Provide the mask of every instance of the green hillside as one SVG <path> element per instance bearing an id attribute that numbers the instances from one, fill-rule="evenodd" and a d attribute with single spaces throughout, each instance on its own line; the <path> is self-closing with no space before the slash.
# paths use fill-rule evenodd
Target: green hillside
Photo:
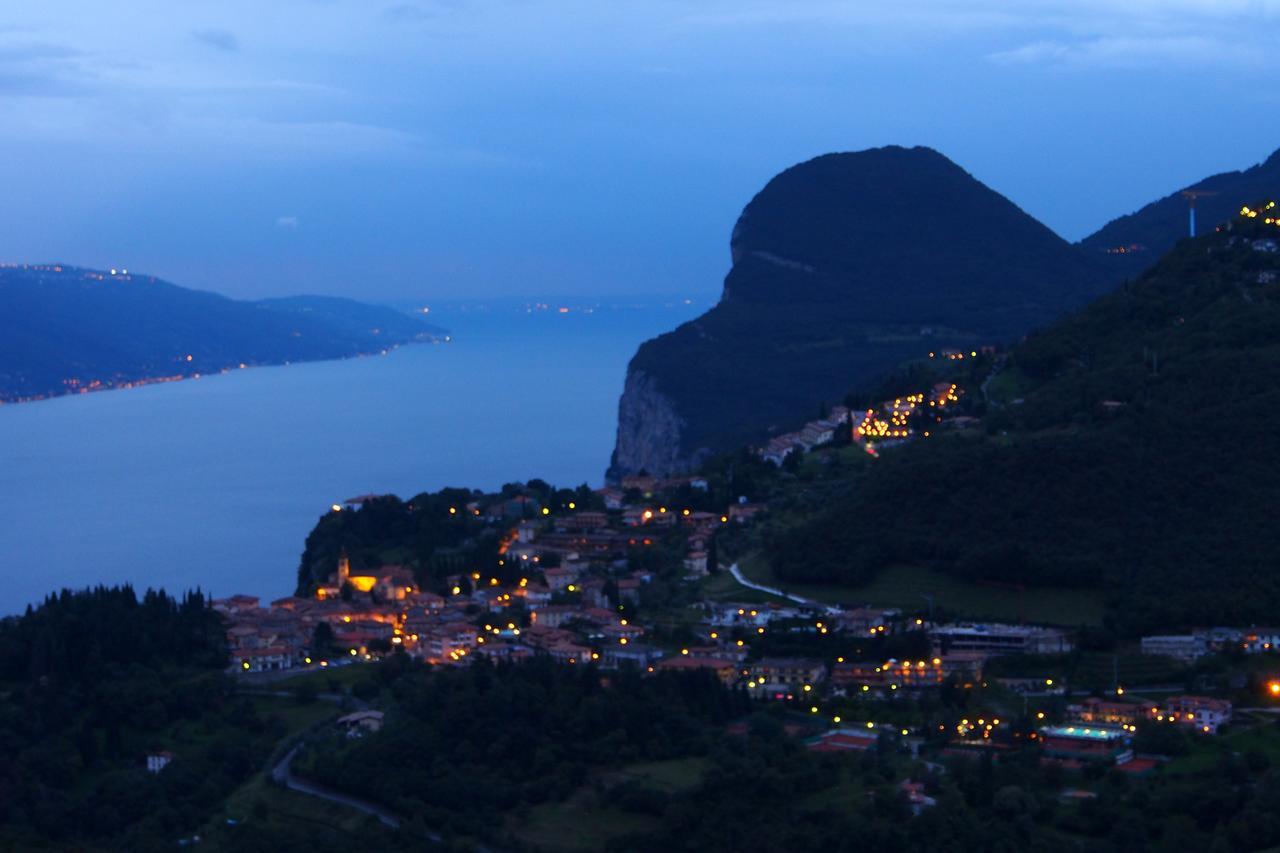
<path id="1" fill-rule="evenodd" d="M 1280 596 L 1280 527 L 1275 522 L 1280 496 L 1280 437 L 1274 425 L 1280 393 L 1280 227 L 1242 217 L 1220 232 L 1181 244 L 1142 278 L 1016 346 L 991 382 L 982 429 L 935 436 L 883 454 L 840 497 L 772 532 L 769 553 L 775 575 L 791 582 L 865 583 L 890 564 L 918 564 L 976 583 L 994 581 L 1012 585 L 1103 588 L 1111 593 L 1111 621 L 1125 632 L 1185 625 L 1274 621 Z"/>

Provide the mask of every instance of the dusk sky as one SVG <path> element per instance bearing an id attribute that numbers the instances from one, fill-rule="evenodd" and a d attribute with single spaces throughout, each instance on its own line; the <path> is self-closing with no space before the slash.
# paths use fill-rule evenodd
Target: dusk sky
<path id="1" fill-rule="evenodd" d="M 780 169 L 825 152 L 897 143 L 935 147 L 1069 239 L 1078 239 L 1112 218 L 1207 174 L 1251 166 L 1280 146 L 1280 86 L 1274 81 L 1280 0 L 910 0 L 906 2 L 758 2 L 754 0 L 436 0 L 196 0 L 43 0 L 7 5 L 0 22 L 0 260 L 124 266 L 237 297 L 334 292 L 373 300 L 673 294 L 713 299 L 728 268 L 728 234 L 743 204 Z"/>

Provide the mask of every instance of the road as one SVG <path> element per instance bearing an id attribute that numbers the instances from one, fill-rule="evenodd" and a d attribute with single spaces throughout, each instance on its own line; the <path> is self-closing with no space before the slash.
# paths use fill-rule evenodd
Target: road
<path id="1" fill-rule="evenodd" d="M 295 746 L 272 768 L 271 775 L 273 781 L 291 790 L 347 806 L 378 818 L 382 823 L 397 830 L 401 824 L 400 818 L 379 805 L 340 793 L 299 778 L 292 773 L 291 763 L 301 746 Z M 438 833 L 428 832 L 426 837 L 437 843 L 442 843 L 443 839 Z"/>
<path id="2" fill-rule="evenodd" d="M 736 562 L 729 567 L 729 571 L 736 581 L 746 587 L 780 597 L 802 605 L 814 607 L 830 614 L 839 612 L 839 608 L 833 607 L 827 604 L 792 594 L 787 593 L 783 590 L 758 584 L 748 579 L 742 573 L 739 566 Z"/>

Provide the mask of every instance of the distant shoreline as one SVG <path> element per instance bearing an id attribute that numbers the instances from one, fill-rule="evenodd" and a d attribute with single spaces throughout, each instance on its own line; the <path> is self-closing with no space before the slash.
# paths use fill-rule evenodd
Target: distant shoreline
<path id="1" fill-rule="evenodd" d="M 61 392 L 22 397 L 7 396 L 0 392 L 0 407 L 42 402 L 94 393 L 129 390 L 152 385 L 163 384 L 223 375 L 256 368 L 277 367 L 348 360 L 388 355 L 404 345 L 452 343 L 452 334 L 440 336 L 430 336 L 417 340 L 393 344 L 379 350 L 354 353 L 330 358 L 303 359 L 278 362 L 242 363 L 212 371 L 187 373 L 163 376 L 148 376 L 135 379 L 104 380 L 91 380 L 85 384 L 79 381 Z"/>

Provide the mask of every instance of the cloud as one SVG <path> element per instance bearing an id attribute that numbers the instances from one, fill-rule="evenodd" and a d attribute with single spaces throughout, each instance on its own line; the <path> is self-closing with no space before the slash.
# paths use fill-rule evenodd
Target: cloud
<path id="1" fill-rule="evenodd" d="M 206 28 L 192 31 L 191 36 L 194 40 L 208 47 L 227 52 L 238 52 L 240 48 L 239 38 L 232 32 L 228 30 L 215 28 Z"/>
<path id="2" fill-rule="evenodd" d="M 443 11 L 453 12 L 459 10 L 462 4 L 460 0 L 437 0 L 437 2 L 426 5 L 418 3 L 399 3 L 386 7 L 383 11 L 383 15 L 387 20 L 398 23 L 405 22 L 417 22 L 438 19 Z"/>
<path id="3" fill-rule="evenodd" d="M 989 54 L 987 59 L 998 64 L 1056 66 L 1086 69 L 1095 68 L 1125 68 L 1167 66 L 1235 66 L 1260 64 L 1264 59 L 1264 53 L 1253 45 L 1200 36 L 1106 36 L 1075 41 L 1039 40 L 1018 47 Z"/>
<path id="4" fill-rule="evenodd" d="M 67 97 L 83 95 L 92 88 L 95 76 L 85 67 L 84 56 L 80 51 L 60 45 L 34 42 L 0 43 L 0 96 L 49 97 Z"/>
<path id="5" fill-rule="evenodd" d="M 290 229 L 299 227 L 299 217 L 292 215 L 281 215 L 275 221 L 275 225 L 280 228 L 285 228 Z"/>

